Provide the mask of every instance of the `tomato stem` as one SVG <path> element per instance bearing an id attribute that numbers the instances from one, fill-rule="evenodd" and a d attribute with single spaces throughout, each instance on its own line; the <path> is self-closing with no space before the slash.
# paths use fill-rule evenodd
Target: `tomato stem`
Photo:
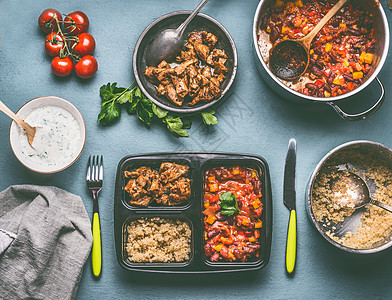
<path id="1" fill-rule="evenodd" d="M 55 14 L 52 18 L 55 20 L 57 27 L 57 34 L 58 34 L 63 38 L 64 42 L 64 46 L 60 52 L 59 54 L 60 58 L 64 58 L 68 56 L 70 57 L 77 62 L 81 59 L 80 58 L 79 56 L 74 54 L 70 49 L 68 43 L 70 41 L 74 41 L 78 42 L 80 40 L 76 37 L 71 37 L 64 34 L 61 28 L 61 25 L 56 15 Z"/>

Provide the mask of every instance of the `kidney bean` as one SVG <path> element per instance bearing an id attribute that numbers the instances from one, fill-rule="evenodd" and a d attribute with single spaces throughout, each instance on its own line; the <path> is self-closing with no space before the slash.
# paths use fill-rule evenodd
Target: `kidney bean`
<path id="1" fill-rule="evenodd" d="M 244 256 L 244 254 L 240 251 L 237 249 L 236 249 L 233 251 L 235 256 L 236 256 L 237 259 L 242 259 Z"/>
<path id="2" fill-rule="evenodd" d="M 264 14 L 261 19 L 260 26 L 260 28 L 264 30 L 266 29 L 268 24 L 269 18 L 267 15 L 268 14 Z"/>
<path id="3" fill-rule="evenodd" d="M 319 97 L 324 97 L 325 96 L 323 91 L 319 91 L 317 95 Z"/>
<path id="4" fill-rule="evenodd" d="M 255 194 L 260 194 L 261 192 L 261 183 L 258 179 L 257 181 L 255 177 L 252 181 L 253 187 L 254 185 L 254 190 Z"/>
<path id="5" fill-rule="evenodd" d="M 276 26 L 271 28 L 270 39 L 273 44 L 277 39 L 278 39 L 280 34 L 279 30 Z"/>
<path id="6" fill-rule="evenodd" d="M 248 246 L 244 246 L 243 248 L 243 252 L 249 254 L 253 253 L 257 250 L 255 249 L 254 249 Z"/>
<path id="7" fill-rule="evenodd" d="M 210 239 L 214 237 L 220 233 L 221 232 L 217 229 L 214 229 L 212 230 L 207 233 L 207 237 Z"/>
<path id="8" fill-rule="evenodd" d="M 227 216 L 221 214 L 220 210 L 219 212 L 216 213 L 217 220 L 219 221 L 223 221 L 227 219 Z"/>
<path id="9" fill-rule="evenodd" d="M 256 250 L 259 250 L 260 249 L 260 245 L 258 244 L 248 244 L 247 246 Z"/>
<path id="10" fill-rule="evenodd" d="M 324 67 L 323 64 L 319 61 L 316 61 L 315 64 L 321 71 Z"/>
<path id="11" fill-rule="evenodd" d="M 330 93 L 332 92 L 332 90 L 329 84 L 328 83 L 324 83 L 323 88 L 324 86 L 324 89 Z"/>
<path id="12" fill-rule="evenodd" d="M 204 247 L 205 249 L 205 254 L 208 258 L 209 257 L 213 254 L 213 250 L 211 245 L 207 243 L 207 245 L 206 243 Z"/>
<path id="13" fill-rule="evenodd" d="M 212 254 L 212 255 L 210 259 L 210 260 L 214 262 L 218 261 L 220 255 L 218 254 L 220 253 L 215 252 L 217 253 Z"/>
<path id="14" fill-rule="evenodd" d="M 361 35 L 360 31 L 357 30 L 352 28 L 347 28 L 347 32 L 353 35 L 357 36 Z M 350 25 L 348 21 L 347 23 L 349 25 Z M 353 25 L 355 23 L 354 21 Z"/>
<path id="15" fill-rule="evenodd" d="M 331 71 L 329 76 L 327 80 L 328 84 L 332 84 L 332 83 L 336 76 L 336 73 L 333 71 Z"/>
<path id="16" fill-rule="evenodd" d="M 326 53 L 328 54 L 328 55 L 334 63 L 335 63 L 339 62 L 338 58 L 331 52 Z"/>
<path id="17" fill-rule="evenodd" d="M 274 13 L 271 17 L 271 21 L 275 23 L 279 22 L 280 20 L 281 22 L 279 15 L 275 14 Z"/>
<path id="18" fill-rule="evenodd" d="M 277 13 L 282 13 L 285 9 L 287 7 L 283 6 L 275 6 L 274 8 L 274 12 Z"/>
<path id="19" fill-rule="evenodd" d="M 312 83 L 308 83 L 304 86 L 307 88 L 311 91 L 318 91 L 318 89 L 319 89 L 317 85 Z"/>
<path id="20" fill-rule="evenodd" d="M 335 16 L 331 19 L 330 24 L 334 27 L 338 27 L 340 25 L 341 21 L 341 17 L 339 16 Z"/>
<path id="21" fill-rule="evenodd" d="M 315 48 L 313 49 L 316 54 L 321 55 L 321 50 L 317 48 Z"/>
<path id="22" fill-rule="evenodd" d="M 353 81 L 354 81 L 353 77 L 349 75 L 345 74 L 341 75 L 348 81 L 352 82 Z"/>
<path id="23" fill-rule="evenodd" d="M 317 76 L 322 76 L 323 74 L 321 70 L 315 66 L 313 66 L 311 70 L 313 74 L 315 74 Z"/>

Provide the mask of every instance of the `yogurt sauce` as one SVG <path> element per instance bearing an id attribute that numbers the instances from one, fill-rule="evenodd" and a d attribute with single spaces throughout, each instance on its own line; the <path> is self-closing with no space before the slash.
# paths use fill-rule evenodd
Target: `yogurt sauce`
<path id="1" fill-rule="evenodd" d="M 28 156 L 33 164 L 42 167 L 64 167 L 73 161 L 78 154 L 78 147 L 80 140 L 80 134 L 81 130 L 77 121 L 73 115 L 65 109 L 58 106 L 44 106 L 33 110 L 25 119 L 26 122 L 33 126 L 37 127 L 36 133 L 33 142 L 33 148 L 28 142 L 26 131 L 20 130 L 20 148 L 23 155 Z"/>

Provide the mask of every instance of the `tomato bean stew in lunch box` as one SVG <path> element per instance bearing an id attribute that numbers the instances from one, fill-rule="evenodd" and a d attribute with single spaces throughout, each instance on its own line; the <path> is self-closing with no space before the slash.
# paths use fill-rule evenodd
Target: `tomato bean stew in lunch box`
<path id="1" fill-rule="evenodd" d="M 272 201 L 270 177 L 267 163 L 261 156 L 228 153 L 182 152 L 168 153 L 143 154 L 124 157 L 118 165 L 116 182 L 114 206 L 114 223 L 117 258 L 120 265 L 127 270 L 168 273 L 206 273 L 254 270 L 261 269 L 269 263 L 272 234 Z"/>

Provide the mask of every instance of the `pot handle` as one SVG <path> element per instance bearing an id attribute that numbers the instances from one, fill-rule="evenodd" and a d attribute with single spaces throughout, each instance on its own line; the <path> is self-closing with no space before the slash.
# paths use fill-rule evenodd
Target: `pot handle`
<path id="1" fill-rule="evenodd" d="M 385 99 L 385 89 L 382 83 L 377 76 L 376 79 L 379 84 L 381 88 L 381 94 L 379 98 L 375 104 L 372 107 L 365 111 L 357 114 L 350 114 L 346 113 L 336 104 L 332 102 L 328 102 L 327 104 L 331 106 L 338 114 L 338 115 L 344 119 L 352 121 L 365 119 L 375 113 L 382 105 Z"/>

